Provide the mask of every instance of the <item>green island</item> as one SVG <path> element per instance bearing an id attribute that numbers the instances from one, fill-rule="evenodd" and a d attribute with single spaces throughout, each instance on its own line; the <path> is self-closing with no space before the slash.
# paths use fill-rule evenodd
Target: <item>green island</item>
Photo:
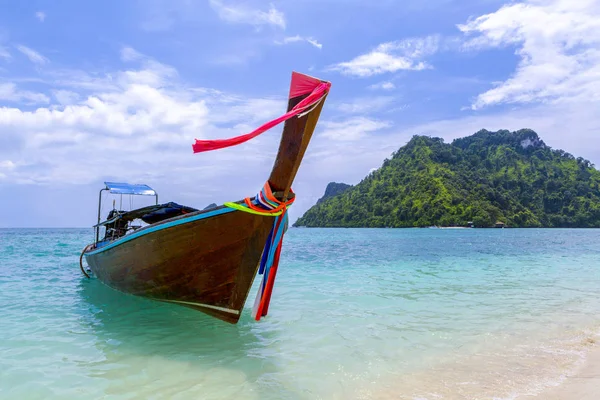
<path id="1" fill-rule="evenodd" d="M 600 173 L 590 161 L 547 146 L 533 130 L 523 129 L 515 132 L 504 130 L 493 132 L 482 130 L 472 135 L 445 143 L 441 138 L 416 135 L 374 171 L 355 186 L 335 183 L 329 184 L 324 197 L 293 224 L 297 227 L 423 227 L 434 226 L 453 227 L 600 227 Z"/>

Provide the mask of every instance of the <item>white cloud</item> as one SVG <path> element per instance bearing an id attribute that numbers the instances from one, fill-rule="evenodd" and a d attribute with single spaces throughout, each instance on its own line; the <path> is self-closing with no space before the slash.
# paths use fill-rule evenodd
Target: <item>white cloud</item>
<path id="1" fill-rule="evenodd" d="M 395 102 L 395 98 L 390 96 L 381 96 L 377 97 L 363 97 L 357 98 L 349 102 L 345 102 L 335 106 L 341 112 L 353 114 L 362 114 L 376 112 L 388 108 Z"/>
<path id="2" fill-rule="evenodd" d="M 54 90 L 53 94 L 56 100 L 62 105 L 71 105 L 75 104 L 79 101 L 80 97 L 79 94 L 76 93 L 72 91 L 66 90 Z"/>
<path id="3" fill-rule="evenodd" d="M 414 38 L 380 44 L 375 49 L 368 53 L 356 57 L 350 61 L 336 64 L 329 67 L 328 70 L 337 71 L 346 75 L 352 75 L 361 77 L 365 77 L 403 70 L 420 70 L 431 68 L 423 59 L 428 56 L 434 53 L 438 50 L 440 40 L 438 36 L 430 36 L 423 38 Z"/>
<path id="4" fill-rule="evenodd" d="M 4 161 L 0 161 L 0 169 L 10 170 L 15 168 L 15 164 L 10 160 L 2 160 Z"/>
<path id="5" fill-rule="evenodd" d="M 0 46 L 0 58 L 4 58 L 7 59 L 11 58 L 11 56 L 7 48 Z"/>
<path id="6" fill-rule="evenodd" d="M 283 97 L 279 98 L 267 98 L 243 99 L 237 96 L 224 96 L 222 95 L 208 100 L 209 104 L 213 104 L 222 106 L 219 112 L 211 116 L 211 121 L 216 124 L 223 123 L 250 123 L 255 124 L 265 122 L 286 112 L 285 105 L 287 100 Z"/>
<path id="7" fill-rule="evenodd" d="M 134 49 L 130 47 L 123 47 L 121 50 L 121 60 L 125 62 L 128 62 L 138 60 L 145 57 L 143 55 Z"/>
<path id="8" fill-rule="evenodd" d="M 39 11 L 35 13 L 35 17 L 41 22 L 44 22 L 46 17 L 46 14 L 44 12 L 40 11 Z"/>
<path id="9" fill-rule="evenodd" d="M 45 94 L 33 92 L 25 90 L 21 90 L 17 88 L 16 84 L 12 83 L 0 83 L 0 100 L 15 102 L 24 102 L 30 104 L 45 103 L 49 103 L 50 100 Z"/>
<path id="10" fill-rule="evenodd" d="M 194 88 L 180 82 L 175 69 L 144 56 L 138 60 L 140 67 L 111 73 L 111 78 L 90 76 L 80 71 L 44 71 L 51 78 L 47 83 L 53 86 L 53 98 L 50 106 L 29 110 L 8 106 L 0 107 L 0 160 L 9 159 L 12 166 L 9 171 L 4 162 L 0 182 L 38 184 L 69 182 L 79 184 L 101 181 L 105 178 L 153 182 L 176 187 L 191 187 L 196 200 L 205 204 L 239 198 L 254 192 L 268 175 L 279 141 L 279 128 L 237 148 L 194 155 L 190 149 L 194 139 L 227 137 L 245 133 L 273 117 L 284 113 L 287 102 L 285 96 L 278 98 L 254 98 L 203 88 Z M 210 182 L 220 182 L 227 178 L 240 176 L 239 163 L 244 165 L 243 177 L 236 184 L 236 189 L 225 196 Z M 26 96 L 13 86 L 1 86 L 0 94 L 13 96 Z M 55 79 L 66 76 L 71 79 Z"/>
<path id="11" fill-rule="evenodd" d="M 251 8 L 241 4 L 229 5 L 224 4 L 222 0 L 210 0 L 210 5 L 217 13 L 220 19 L 230 23 L 247 24 L 253 25 L 257 27 L 264 25 L 270 25 L 284 29 L 286 28 L 286 23 L 284 14 L 278 10 L 271 4 L 267 12 L 265 11 Z"/>
<path id="12" fill-rule="evenodd" d="M 387 121 L 376 120 L 365 117 L 354 117 L 340 122 L 324 121 L 320 124 L 323 131 L 321 135 L 326 138 L 336 141 L 355 141 L 365 137 L 369 133 L 375 132 L 390 127 L 391 123 Z"/>
<path id="13" fill-rule="evenodd" d="M 316 40 L 317 39 L 307 38 L 306 41 L 310 44 L 319 49 L 322 49 L 323 45 Z"/>
<path id="14" fill-rule="evenodd" d="M 16 45 L 17 50 L 19 51 L 27 57 L 28 57 L 31 62 L 42 65 L 45 64 L 49 62 L 49 60 L 38 52 L 28 47 L 22 45 L 18 45 L 17 47 Z"/>
<path id="15" fill-rule="evenodd" d="M 274 43 L 279 44 L 287 44 L 301 42 L 306 42 L 319 49 L 322 49 L 323 45 L 320 43 L 315 39 L 311 37 L 303 37 L 299 35 L 294 35 L 296 36 L 289 36 L 284 38 L 283 41 L 277 41 Z"/>
<path id="16" fill-rule="evenodd" d="M 396 87 L 394 83 L 389 81 L 386 81 L 378 83 L 368 86 L 368 89 L 375 90 L 382 90 L 389 91 L 395 89 Z"/>
<path id="17" fill-rule="evenodd" d="M 520 58 L 519 64 L 511 77 L 494 88 L 479 95 L 472 105 L 473 109 L 504 103 L 528 103 L 542 101 L 595 101 L 600 99 L 600 2 L 591 0 L 574 1 L 566 0 L 543 1 L 533 0 L 528 2 L 511 4 L 504 6 L 494 13 L 483 15 L 457 27 L 470 37 L 464 47 L 468 49 L 477 49 L 510 46 L 517 46 L 516 53 Z"/>
<path id="18" fill-rule="evenodd" d="M 113 75 L 116 81 L 122 81 L 126 83 L 134 83 L 148 85 L 154 87 L 163 87 L 168 85 L 173 80 L 177 78 L 178 74 L 173 67 L 160 63 L 130 47 L 122 47 L 120 55 L 123 62 L 138 62 L 142 67 L 141 69 L 121 71 Z M 110 77 L 112 81 L 113 76 Z"/>

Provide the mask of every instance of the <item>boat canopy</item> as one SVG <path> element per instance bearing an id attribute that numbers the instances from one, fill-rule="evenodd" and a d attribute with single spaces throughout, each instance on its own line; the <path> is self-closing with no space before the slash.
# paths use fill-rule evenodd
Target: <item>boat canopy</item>
<path id="1" fill-rule="evenodd" d="M 130 222 L 138 218 L 146 223 L 151 224 L 180 215 L 194 212 L 199 210 L 194 208 L 177 204 L 178 203 L 171 202 L 163 204 L 153 205 L 129 211 L 120 211 L 105 221 L 101 222 L 94 226 L 95 227 L 111 224 L 117 220 L 121 220 L 125 222 Z"/>
<path id="2" fill-rule="evenodd" d="M 143 195 L 156 196 L 157 194 L 152 188 L 147 185 L 141 184 L 133 184 L 113 182 L 104 182 L 106 186 L 106 190 L 110 190 L 110 193 L 117 194 Z"/>

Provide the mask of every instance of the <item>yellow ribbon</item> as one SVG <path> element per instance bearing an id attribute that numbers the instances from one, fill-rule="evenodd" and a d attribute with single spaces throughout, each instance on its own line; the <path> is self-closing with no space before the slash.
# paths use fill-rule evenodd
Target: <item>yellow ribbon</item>
<path id="1" fill-rule="evenodd" d="M 235 209 L 241 211 L 257 215 L 266 216 L 278 216 L 280 215 L 285 211 L 283 210 L 273 213 L 266 210 L 264 211 L 266 212 L 259 212 L 249 208 L 237 203 L 229 202 L 225 202 L 223 205 L 227 207 Z"/>

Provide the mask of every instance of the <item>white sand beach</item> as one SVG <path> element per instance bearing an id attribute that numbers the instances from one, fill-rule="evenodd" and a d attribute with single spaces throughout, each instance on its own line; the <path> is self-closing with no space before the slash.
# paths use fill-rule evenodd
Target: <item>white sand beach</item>
<path id="1" fill-rule="evenodd" d="M 577 371 L 567 377 L 560 385 L 548 389 L 535 396 L 521 396 L 516 399 L 530 399 L 534 398 L 548 400 L 596 400 L 600 399 L 600 347 L 596 346 L 588 353 L 585 361 Z"/>

